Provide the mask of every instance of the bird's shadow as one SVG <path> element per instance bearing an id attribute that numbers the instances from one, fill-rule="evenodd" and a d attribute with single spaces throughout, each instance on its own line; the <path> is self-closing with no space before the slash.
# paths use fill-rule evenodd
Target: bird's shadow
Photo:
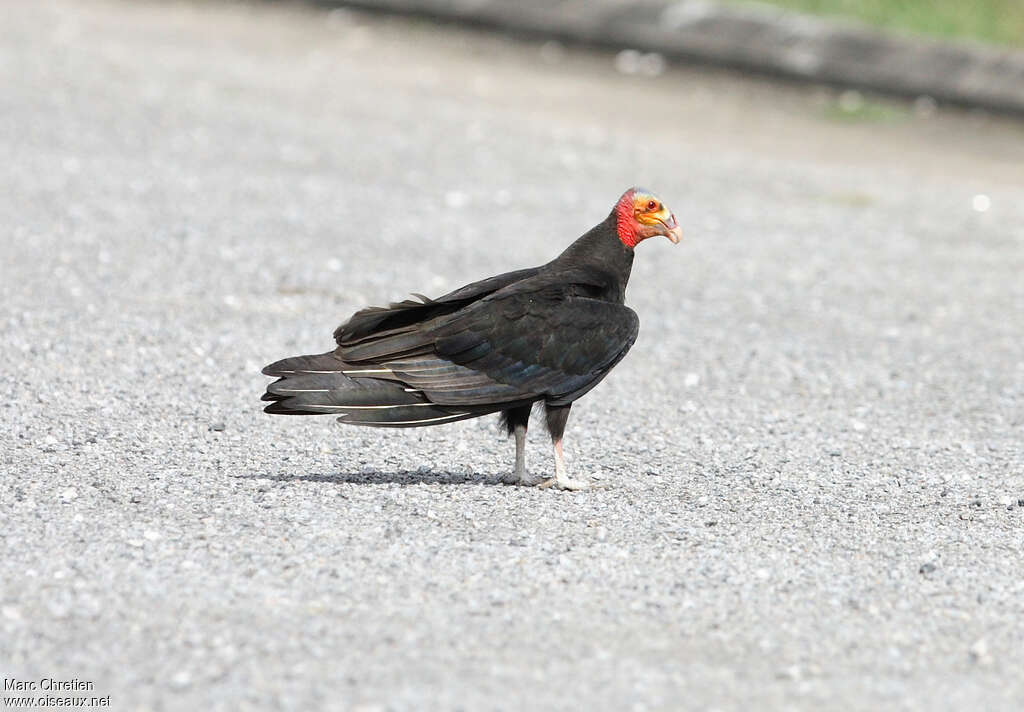
<path id="1" fill-rule="evenodd" d="M 459 473 L 422 468 L 415 470 L 385 471 L 371 470 L 356 472 L 293 474 L 260 474 L 236 475 L 236 479 L 265 480 L 280 482 L 320 482 L 338 484 L 353 484 L 374 485 L 387 484 L 410 485 L 475 485 L 506 486 L 502 480 L 503 474 L 475 473 Z"/>

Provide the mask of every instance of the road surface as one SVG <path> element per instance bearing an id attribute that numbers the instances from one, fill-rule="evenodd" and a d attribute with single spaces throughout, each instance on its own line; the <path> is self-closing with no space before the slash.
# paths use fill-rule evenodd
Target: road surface
<path id="1" fill-rule="evenodd" d="M 426 23 L 273 4 L 60 2 L 16 3 L 6 7 L 0 61 L 2 362 L 0 657 L 8 680 L 84 680 L 116 710 L 459 710 L 578 709 L 631 710 L 1014 710 L 1024 705 L 1024 355 L 1024 126 L 988 117 L 870 100 L 638 59 L 434 27 Z M 491 419 L 405 433 L 342 428 L 330 418 L 272 418 L 260 412 L 261 366 L 282 356 L 328 350 L 333 328 L 355 309 L 419 292 L 436 295 L 487 274 L 544 262 L 605 215 L 619 194 L 634 182 L 655 189 L 675 211 L 687 236 L 679 247 L 655 240 L 640 246 L 627 298 L 642 320 L 638 344 L 607 380 L 574 407 L 566 439 L 571 471 L 598 485 L 583 494 L 500 486 L 514 453 Z M 550 448 L 539 426 L 530 433 L 530 468 L 551 469 Z"/>

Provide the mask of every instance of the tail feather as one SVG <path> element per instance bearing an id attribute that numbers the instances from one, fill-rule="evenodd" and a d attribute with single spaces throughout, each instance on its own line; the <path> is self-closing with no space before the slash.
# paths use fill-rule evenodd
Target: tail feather
<path id="1" fill-rule="evenodd" d="M 342 423 L 381 427 L 411 427 L 446 423 L 479 416 L 498 409 L 435 405 L 421 393 L 398 380 L 385 380 L 368 376 L 350 377 L 347 373 L 366 373 L 369 369 L 364 365 L 353 365 L 340 360 L 333 351 L 325 354 L 290 357 L 265 367 L 262 373 L 279 378 L 268 386 L 262 400 L 271 402 L 264 409 L 266 413 L 296 415 L 335 414 Z"/>
<path id="2" fill-rule="evenodd" d="M 325 373 L 333 373 L 344 369 L 346 365 L 333 351 L 321 354 L 298 356 L 283 359 L 262 368 L 263 375 L 284 377 L 296 374 Z"/>

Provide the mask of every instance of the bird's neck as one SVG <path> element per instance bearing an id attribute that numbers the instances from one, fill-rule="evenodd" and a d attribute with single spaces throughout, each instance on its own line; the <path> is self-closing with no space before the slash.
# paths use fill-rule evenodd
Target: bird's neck
<path id="1" fill-rule="evenodd" d="M 615 300 L 621 302 L 630 274 L 635 251 L 620 240 L 617 231 L 617 216 L 614 210 L 607 218 L 572 243 L 555 261 L 566 265 L 594 267 L 608 273 L 614 279 L 619 298 Z"/>

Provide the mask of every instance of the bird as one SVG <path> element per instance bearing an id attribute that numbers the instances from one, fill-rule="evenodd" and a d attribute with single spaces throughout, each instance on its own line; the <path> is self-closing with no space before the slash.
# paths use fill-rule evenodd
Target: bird
<path id="1" fill-rule="evenodd" d="M 632 186 L 620 196 L 608 216 L 543 266 L 517 270 L 480 280 L 433 299 L 420 294 L 385 307 L 368 307 L 356 312 L 333 332 L 336 347 L 326 353 L 288 357 L 266 366 L 261 373 L 277 378 L 265 388 L 266 413 L 293 415 L 334 414 L 342 424 L 399 428 L 439 425 L 496 413 L 508 437 L 516 439 L 514 471 L 500 479 L 503 483 L 567 490 L 586 489 L 588 481 L 569 477 L 563 454 L 563 437 L 572 404 L 596 386 L 628 352 L 638 336 L 639 318 L 624 302 L 636 245 L 649 238 L 661 235 L 678 245 L 683 233 L 672 211 L 650 190 Z M 544 404 L 545 423 L 554 449 L 555 477 L 535 477 L 526 469 L 525 450 L 528 424 L 534 404 Z"/>

